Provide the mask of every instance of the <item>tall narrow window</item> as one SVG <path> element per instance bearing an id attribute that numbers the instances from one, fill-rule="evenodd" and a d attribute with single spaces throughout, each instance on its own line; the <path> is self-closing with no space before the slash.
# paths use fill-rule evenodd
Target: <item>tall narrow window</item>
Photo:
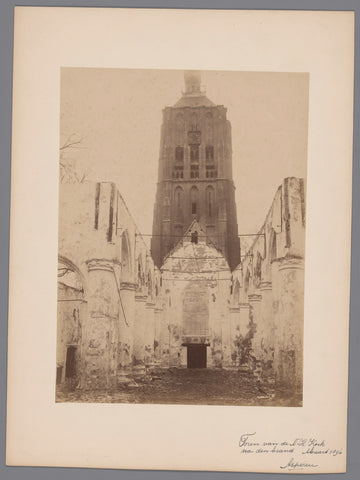
<path id="1" fill-rule="evenodd" d="M 190 192 L 191 211 L 192 216 L 193 215 L 197 215 L 199 213 L 198 210 L 198 203 L 199 193 L 197 188 L 195 187 L 193 187 Z"/>
<path id="2" fill-rule="evenodd" d="M 214 192 L 213 188 L 209 186 L 206 190 L 206 194 L 207 212 L 208 216 L 211 217 L 214 215 Z"/>
<path id="3" fill-rule="evenodd" d="M 206 158 L 206 162 L 213 162 L 214 160 L 214 147 L 210 145 L 207 145 L 205 149 Z"/>
<path id="4" fill-rule="evenodd" d="M 175 149 L 175 163 L 173 169 L 172 177 L 175 179 L 182 179 L 184 176 L 184 147 L 178 145 Z"/>
<path id="5" fill-rule="evenodd" d="M 183 198 L 183 191 L 181 187 L 177 187 L 175 190 L 174 197 L 175 211 L 175 215 L 177 219 L 181 219 L 182 218 Z"/>
<path id="6" fill-rule="evenodd" d="M 184 159 L 184 148 L 181 146 L 177 146 L 175 149 L 175 162 L 178 163 L 182 163 Z"/>
<path id="7" fill-rule="evenodd" d="M 195 163 L 199 162 L 199 145 L 190 145 L 190 159 L 191 163 Z"/>

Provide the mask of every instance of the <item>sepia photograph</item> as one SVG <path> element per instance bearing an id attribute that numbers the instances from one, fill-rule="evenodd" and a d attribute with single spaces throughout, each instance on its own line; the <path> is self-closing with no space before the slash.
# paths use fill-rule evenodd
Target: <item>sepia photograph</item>
<path id="1" fill-rule="evenodd" d="M 14 36 L 11 165 L 11 185 L 6 450 L 6 465 L 74 468 L 204 472 L 325 473 L 345 472 L 350 444 L 347 435 L 348 367 L 354 84 L 354 12 L 191 9 L 16 7 Z"/>
<path id="2" fill-rule="evenodd" d="M 93 68 L 62 67 L 60 72 L 59 194 L 57 333 L 56 358 L 56 402 L 265 406 L 301 407 L 303 399 L 303 360 L 304 284 L 309 73 Z"/>

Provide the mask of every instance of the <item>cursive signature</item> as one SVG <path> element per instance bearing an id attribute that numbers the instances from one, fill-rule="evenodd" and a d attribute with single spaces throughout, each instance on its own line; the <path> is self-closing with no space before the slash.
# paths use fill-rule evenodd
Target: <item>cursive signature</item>
<path id="1" fill-rule="evenodd" d="M 251 446 L 252 447 L 261 445 L 257 442 L 251 442 L 249 441 L 249 437 L 256 435 L 256 432 L 252 433 L 242 434 L 239 441 L 239 447 Z"/>
<path id="2" fill-rule="evenodd" d="M 281 469 L 286 469 L 290 470 L 308 468 L 314 468 L 319 466 L 316 464 L 307 463 L 303 462 L 298 462 L 293 459 L 295 458 L 291 458 L 287 464 L 283 466 L 280 466 Z"/>

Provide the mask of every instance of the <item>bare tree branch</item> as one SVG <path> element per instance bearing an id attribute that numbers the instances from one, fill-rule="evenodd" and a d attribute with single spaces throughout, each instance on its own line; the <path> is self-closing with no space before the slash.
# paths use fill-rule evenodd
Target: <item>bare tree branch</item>
<path id="1" fill-rule="evenodd" d="M 74 148 L 75 146 L 76 145 L 80 145 L 83 140 L 82 136 L 81 138 L 77 140 L 71 140 L 74 135 L 75 134 L 71 134 L 67 139 L 64 144 L 60 147 L 60 151 L 64 150 L 68 148 Z"/>
<path id="2" fill-rule="evenodd" d="M 60 154 L 60 159 L 59 163 L 60 169 L 60 183 L 82 183 L 86 180 L 87 172 L 79 172 L 76 163 L 76 159 L 72 158 L 66 158 L 64 152 L 70 149 L 76 149 L 87 148 L 80 146 L 83 140 L 83 136 L 79 138 L 76 134 L 71 134 L 59 148 Z"/>

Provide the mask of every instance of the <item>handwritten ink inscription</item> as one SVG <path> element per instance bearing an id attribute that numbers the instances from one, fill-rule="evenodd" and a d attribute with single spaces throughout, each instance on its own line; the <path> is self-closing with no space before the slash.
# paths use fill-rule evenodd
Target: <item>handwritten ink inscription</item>
<path id="1" fill-rule="evenodd" d="M 289 471 L 294 470 L 311 469 L 315 469 L 320 465 L 316 462 L 320 456 L 330 456 L 335 457 L 343 454 L 342 449 L 337 449 L 329 447 L 325 441 L 310 437 L 308 438 L 296 438 L 288 440 L 276 441 L 268 441 L 258 440 L 256 436 L 256 432 L 241 434 L 239 442 L 240 453 L 253 455 L 270 454 L 285 455 L 289 458 L 279 466 L 281 469 Z M 302 455 L 307 455 L 311 456 L 309 462 L 309 457 L 302 457 Z"/>

